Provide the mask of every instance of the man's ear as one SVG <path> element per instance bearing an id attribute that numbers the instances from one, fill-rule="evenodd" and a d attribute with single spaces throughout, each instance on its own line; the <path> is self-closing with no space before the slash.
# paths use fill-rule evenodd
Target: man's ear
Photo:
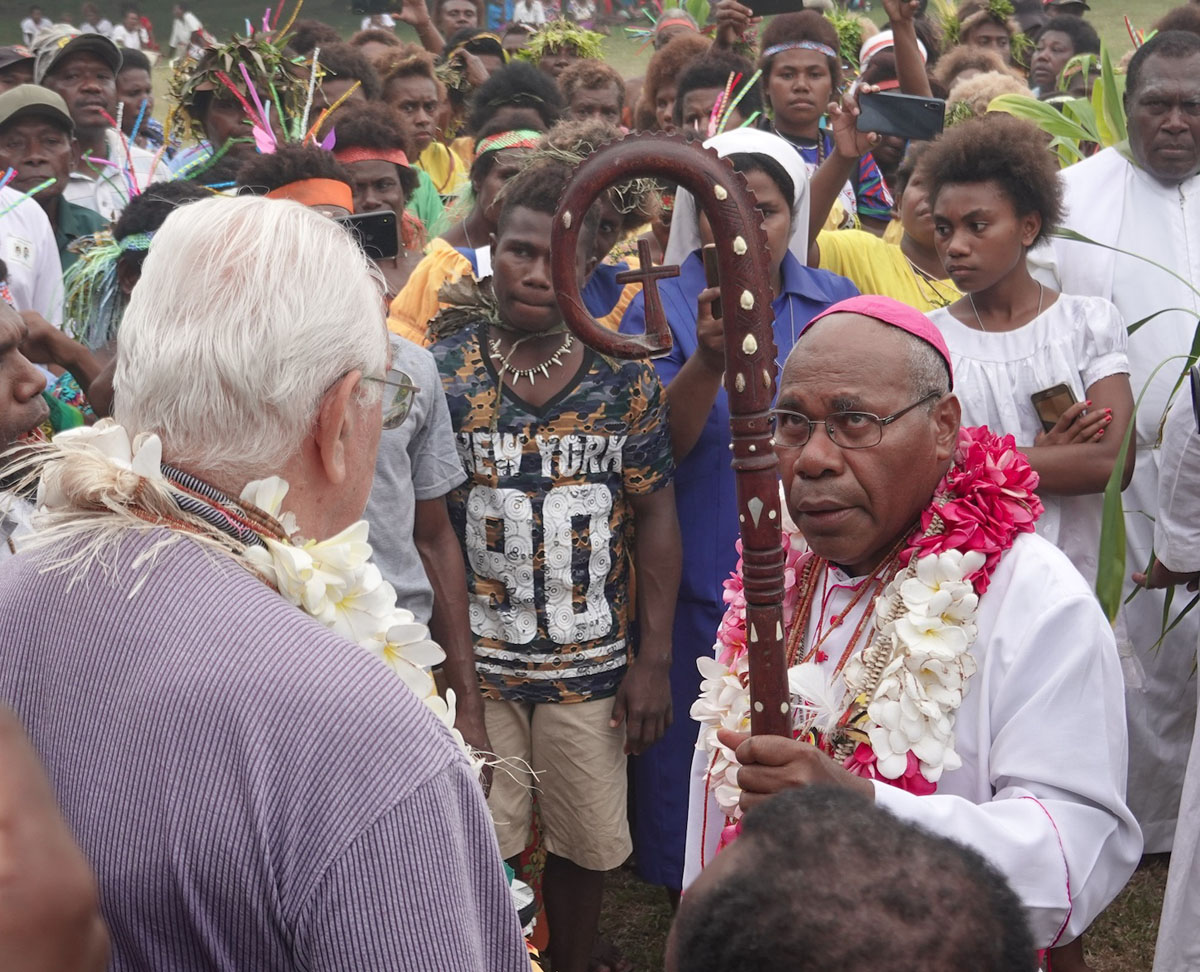
<path id="1" fill-rule="evenodd" d="M 947 461 L 953 457 L 957 442 L 958 431 L 961 423 L 961 406 L 956 396 L 950 392 L 935 404 L 932 417 L 934 422 L 938 462 Z"/>
<path id="2" fill-rule="evenodd" d="M 336 485 L 344 482 L 347 474 L 346 457 L 346 445 L 354 430 L 354 424 L 357 417 L 352 406 L 354 397 L 360 386 L 362 371 L 354 370 L 345 375 L 325 392 L 318 410 L 314 432 L 314 441 L 327 480 Z"/>

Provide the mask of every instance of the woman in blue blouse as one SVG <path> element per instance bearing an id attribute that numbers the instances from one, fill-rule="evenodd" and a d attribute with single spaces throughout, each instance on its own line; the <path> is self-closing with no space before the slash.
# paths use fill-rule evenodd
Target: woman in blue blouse
<path id="1" fill-rule="evenodd" d="M 671 676 L 675 720 L 661 741 L 635 760 L 635 849 L 641 877 L 677 892 L 681 888 L 690 770 L 698 727 L 687 715 L 701 684 L 695 659 L 710 655 L 724 607 L 722 583 L 736 567 L 738 527 L 734 478 L 730 464 L 729 410 L 722 382 L 724 355 L 721 325 L 711 317 L 710 306 L 719 291 L 706 289 L 700 244 L 711 241 L 711 231 L 688 192 L 678 192 L 664 262 L 680 264 L 680 276 L 659 282 L 658 288 L 673 337 L 672 352 L 654 362 L 670 403 L 672 449 L 677 465 L 676 500 L 683 538 L 683 571 L 673 631 L 674 658 Z M 849 280 L 826 271 L 807 267 L 808 175 L 803 161 L 789 144 L 772 133 L 740 128 L 704 142 L 745 176 L 762 212 L 771 272 L 777 371 L 807 323 L 829 305 L 859 292 Z M 620 330 L 636 334 L 644 329 L 644 302 L 639 293 L 624 316 Z"/>

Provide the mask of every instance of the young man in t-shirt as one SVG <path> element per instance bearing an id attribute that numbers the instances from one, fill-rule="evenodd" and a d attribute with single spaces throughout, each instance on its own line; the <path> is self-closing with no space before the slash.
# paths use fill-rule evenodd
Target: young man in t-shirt
<path id="1" fill-rule="evenodd" d="M 625 754 L 642 752 L 662 735 L 671 718 L 669 683 L 671 623 L 680 569 L 680 542 L 671 481 L 673 473 L 665 399 L 653 368 L 644 362 L 613 362 L 585 347 L 565 330 L 549 277 L 551 221 L 572 170 L 542 161 L 509 184 L 493 247 L 494 307 L 481 309 L 479 319 L 433 345 L 467 481 L 449 493 L 449 508 L 467 562 L 469 607 L 489 738 L 500 760 L 489 801 L 503 857 L 515 858 L 526 846 L 535 773 L 546 852 L 544 894 L 555 970 L 585 971 L 598 925 L 604 872 L 621 865 L 631 850 L 626 814 Z M 598 215 L 594 208 L 581 233 L 579 269 L 591 258 Z M 631 592 L 631 563 L 637 571 L 636 631 Z"/>

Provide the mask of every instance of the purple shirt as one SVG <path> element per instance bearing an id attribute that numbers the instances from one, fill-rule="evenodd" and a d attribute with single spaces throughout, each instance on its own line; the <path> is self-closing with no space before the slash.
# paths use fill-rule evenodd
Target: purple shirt
<path id="1" fill-rule="evenodd" d="M 528 971 L 529 965 L 481 790 L 448 732 L 382 663 L 305 615 L 236 563 L 183 538 L 159 550 L 149 571 L 131 566 L 165 531 L 129 533 L 105 555 L 113 569 L 39 571 L 37 552 L 11 558 L 0 569 L 0 698 L 16 710 L 44 762 L 68 822 L 97 874 L 103 914 L 111 932 L 114 970 L 444 969 Z"/>

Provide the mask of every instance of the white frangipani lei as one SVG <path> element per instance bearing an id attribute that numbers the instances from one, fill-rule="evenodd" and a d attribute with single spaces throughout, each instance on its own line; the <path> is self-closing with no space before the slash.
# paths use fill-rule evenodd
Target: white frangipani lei
<path id="1" fill-rule="evenodd" d="M 867 722 L 863 727 L 876 758 L 875 769 L 880 777 L 896 781 L 908 772 L 910 751 L 919 762 L 921 776 L 935 784 L 946 770 L 957 769 L 962 763 L 954 748 L 954 717 L 977 666 L 969 651 L 977 636 L 978 597 L 968 578 L 985 562 L 983 553 L 951 550 L 914 558 L 874 601 L 875 631 L 870 647 L 886 652 L 881 666 L 871 666 L 869 650 L 855 652 L 840 676 L 827 674 L 823 666 L 811 661 L 792 666 L 788 671 L 794 733 L 800 737 L 811 731 L 828 737 L 857 697 L 867 694 Z M 709 788 L 724 816 L 740 818 L 736 755 L 717 740 L 718 729 L 749 732 L 748 654 L 740 649 L 728 664 L 713 657 L 700 657 L 697 662 L 702 678 L 699 699 L 692 705 L 691 717 L 702 723 L 697 748 L 710 753 Z M 737 630 L 727 616 L 721 630 Z M 717 643 L 718 657 L 733 646 Z"/>
<path id="2" fill-rule="evenodd" d="M 272 584 L 282 597 L 340 635 L 371 652 L 397 674 L 450 731 L 478 772 L 484 760 L 468 746 L 454 726 L 455 700 L 451 690 L 444 700 L 438 696 L 431 671 L 446 655 L 410 611 L 397 607 L 395 591 L 372 562 L 367 523 L 363 520 L 322 541 L 302 540 L 295 517 L 282 509 L 289 487 L 281 477 L 270 477 L 247 484 L 240 499 L 275 517 L 290 541 L 259 534 L 264 546 L 219 544 Z M 38 465 L 38 509 L 48 520 L 42 539 L 85 532 L 110 521 L 118 527 L 145 522 L 127 514 L 148 504 L 161 516 L 178 510 L 169 481 L 162 475 L 162 443 L 157 435 L 144 433 L 131 439 L 126 429 L 109 418 L 94 424 L 60 432 L 42 449 L 46 460 Z M 100 533 L 90 542 L 90 555 L 99 556 L 105 541 Z M 214 538 L 200 531 L 196 538 L 204 543 Z"/>
<path id="3" fill-rule="evenodd" d="M 369 523 L 361 520 L 325 540 L 287 543 L 263 536 L 264 547 L 249 546 L 242 555 L 279 590 L 280 595 L 340 635 L 366 649 L 387 664 L 443 723 L 466 753 L 477 771 L 483 759 L 472 751 L 454 725 L 456 707 L 453 690 L 447 689 L 445 700 L 439 696 L 430 670 L 445 660 L 445 653 L 410 611 L 397 607 L 395 590 L 370 560 L 373 551 L 368 541 Z M 281 510 L 289 485 L 278 476 L 248 483 L 240 498 L 276 518 L 292 534 L 296 527 L 294 516 Z"/>
<path id="4" fill-rule="evenodd" d="M 944 771 L 957 769 L 962 763 L 954 748 L 954 715 L 963 700 L 968 680 L 976 671 L 976 663 L 969 651 L 977 636 L 978 597 L 967 578 L 985 564 L 983 553 L 950 550 L 913 559 L 912 566 L 899 574 L 875 601 L 876 636 L 892 639 L 893 653 L 884 667 L 867 708 L 870 724 L 867 732 L 880 776 L 895 780 L 907 772 L 909 751 L 918 758 L 922 777 L 936 784 Z M 848 661 L 844 674 L 849 696 L 870 690 L 871 677 L 861 652 Z"/>

